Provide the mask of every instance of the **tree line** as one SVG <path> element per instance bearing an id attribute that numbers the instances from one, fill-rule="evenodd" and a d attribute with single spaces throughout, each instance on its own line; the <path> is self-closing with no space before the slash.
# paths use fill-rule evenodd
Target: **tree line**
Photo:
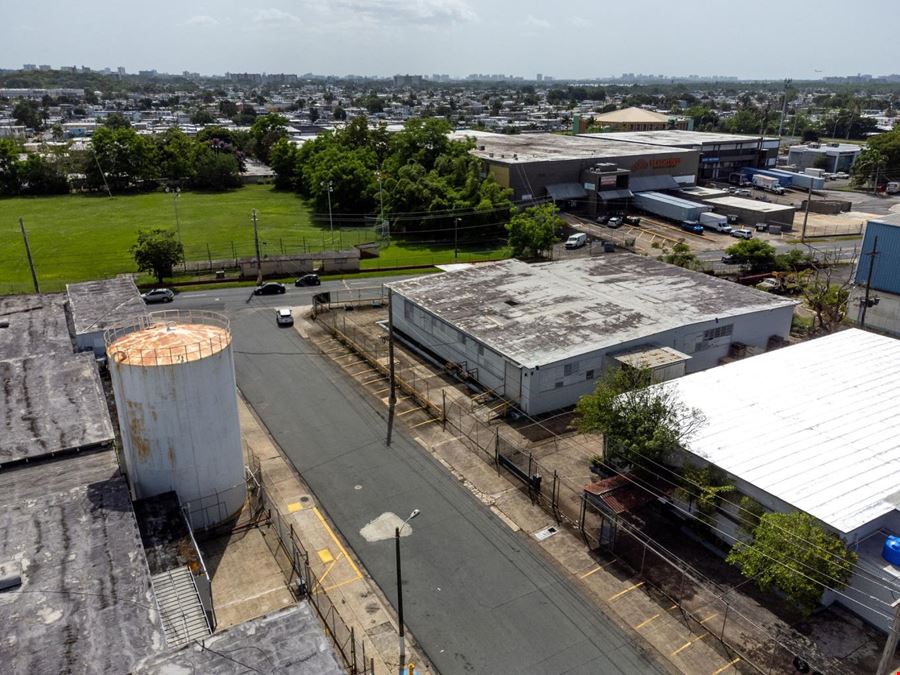
<path id="1" fill-rule="evenodd" d="M 255 157 L 264 162 L 268 161 L 271 146 L 286 135 L 286 119 L 278 115 L 258 116 L 248 132 L 216 126 L 207 127 L 191 137 L 174 127 L 157 137 L 139 134 L 121 114 L 112 114 L 95 132 L 87 149 L 78 152 L 69 147 L 44 147 L 37 152 L 25 153 L 21 145 L 10 139 L 0 140 L 0 196 L 62 194 L 74 188 L 90 191 L 124 192 L 155 189 L 162 184 L 218 191 L 239 187 L 248 157 Z"/>
<path id="2" fill-rule="evenodd" d="M 341 130 L 326 133 L 298 147 L 284 139 L 276 140 L 271 149 L 270 164 L 276 176 L 276 188 L 294 191 L 312 202 L 317 212 L 324 213 L 329 209 L 344 224 L 371 224 L 365 214 L 384 213 L 392 233 L 403 233 L 433 240 L 469 239 L 501 234 L 513 208 L 510 190 L 501 186 L 489 175 L 482 175 L 482 162 L 470 152 L 474 145 L 473 140 L 451 140 L 449 123 L 439 118 L 415 118 L 407 121 L 403 130 L 390 134 L 384 124 L 370 129 L 367 119 L 361 116 L 352 120 Z"/>

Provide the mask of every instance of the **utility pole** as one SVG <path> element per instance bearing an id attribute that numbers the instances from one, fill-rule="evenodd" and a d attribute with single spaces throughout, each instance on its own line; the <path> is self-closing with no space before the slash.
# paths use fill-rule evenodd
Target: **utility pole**
<path id="1" fill-rule="evenodd" d="M 456 217 L 454 220 L 454 261 L 458 261 L 458 229 L 460 218 Z"/>
<path id="2" fill-rule="evenodd" d="M 395 528 L 395 547 L 398 605 L 399 639 L 399 675 L 408 675 L 407 670 L 405 647 L 405 633 L 403 611 L 402 586 L 400 536 L 401 531 L 411 520 L 419 515 L 419 509 L 414 509 L 409 516 L 400 526 Z"/>
<path id="3" fill-rule="evenodd" d="M 392 290 L 389 286 L 388 291 L 388 332 L 389 384 L 390 388 L 389 399 L 389 408 L 386 443 L 387 447 L 391 445 L 392 429 L 396 404 L 396 389 L 394 351 L 393 317 L 392 294 Z"/>
<path id="4" fill-rule="evenodd" d="M 173 204 L 176 222 L 176 227 L 178 242 L 182 243 L 180 231 L 180 222 L 178 208 L 178 200 L 180 196 L 180 188 L 177 187 L 173 189 L 166 187 L 164 192 L 168 193 L 171 192 L 173 196 Z"/>
<path id="5" fill-rule="evenodd" d="M 96 151 L 92 149 L 92 154 L 94 155 L 95 161 L 99 170 L 104 183 L 104 185 L 108 194 L 109 198 L 113 198 L 112 197 L 111 191 L 108 185 L 106 177 L 101 165 L 100 166 L 98 155 L 97 157 Z"/>
<path id="6" fill-rule="evenodd" d="M 40 290 L 38 280 L 31 253 L 23 218 L 19 218 L 19 222 L 21 231 L 23 238 L 25 248 L 28 262 L 31 272 L 35 293 L 40 295 Z"/>
<path id="7" fill-rule="evenodd" d="M 812 197 L 812 181 L 810 180 L 807 197 L 803 224 L 801 234 L 801 244 L 805 244 L 806 231 L 807 227 L 808 218 L 810 210 L 810 205 Z"/>
<path id="8" fill-rule="evenodd" d="M 381 171 L 377 171 L 376 174 L 379 186 L 380 212 L 380 225 L 384 234 L 385 234 L 389 243 L 390 240 L 390 234 L 389 227 L 385 220 L 384 215 L 383 186 L 383 177 Z"/>
<path id="9" fill-rule="evenodd" d="M 332 212 L 331 198 L 330 197 L 333 190 L 333 184 L 331 180 L 322 183 L 322 186 L 326 186 L 326 191 L 328 207 L 329 218 L 331 237 L 332 250 L 334 250 L 335 245 Z"/>
<path id="10" fill-rule="evenodd" d="M 257 285 L 261 285 L 263 276 L 261 266 L 261 261 L 260 244 L 258 234 L 257 216 L 255 208 L 252 211 L 252 218 L 254 233 L 256 256 L 258 272 L 257 279 Z"/>
<path id="11" fill-rule="evenodd" d="M 786 115 L 787 103 L 787 94 L 788 88 L 792 81 L 790 78 L 784 80 L 784 89 L 782 111 L 779 126 L 778 136 L 780 141 L 782 137 L 783 127 Z"/>
<path id="12" fill-rule="evenodd" d="M 861 254 L 869 256 L 869 265 L 866 282 L 865 295 L 862 304 L 860 319 L 860 329 L 865 327 L 866 314 L 870 301 L 869 297 L 870 291 L 871 281 L 875 264 L 875 258 L 877 254 L 878 237 L 875 235 L 873 241 L 873 247 L 870 252 Z"/>
<path id="13" fill-rule="evenodd" d="M 898 641 L 898 631 L 900 631 L 900 598 L 892 603 L 892 607 L 894 610 L 894 618 L 885 645 L 876 675 L 886 675 L 892 670 L 891 665 L 893 661 Z"/>

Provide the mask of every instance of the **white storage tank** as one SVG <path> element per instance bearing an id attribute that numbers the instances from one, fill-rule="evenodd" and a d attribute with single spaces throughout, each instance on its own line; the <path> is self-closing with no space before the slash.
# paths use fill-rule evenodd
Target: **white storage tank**
<path id="1" fill-rule="evenodd" d="M 246 488 L 230 331 L 227 318 L 216 313 L 199 311 L 165 311 L 138 318 L 133 322 L 106 331 L 105 338 L 122 439 L 125 469 L 136 499 L 144 498 L 174 490 L 188 515 L 193 528 L 200 529 L 217 524 L 236 514 L 244 503 Z"/>

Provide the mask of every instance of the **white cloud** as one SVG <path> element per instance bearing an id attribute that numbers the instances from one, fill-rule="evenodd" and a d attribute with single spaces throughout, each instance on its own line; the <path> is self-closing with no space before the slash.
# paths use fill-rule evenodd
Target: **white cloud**
<path id="1" fill-rule="evenodd" d="M 276 8 L 256 9 L 252 19 L 255 24 L 278 25 L 293 24 L 297 24 L 301 23 L 300 18 L 292 14 Z"/>
<path id="2" fill-rule="evenodd" d="M 570 19 L 570 23 L 574 26 L 578 28 L 585 28 L 589 26 L 590 22 L 583 18 L 578 16 L 572 16 Z"/>
<path id="3" fill-rule="evenodd" d="M 184 21 L 181 25 L 186 26 L 193 26 L 206 27 L 218 25 L 220 22 L 212 16 L 206 15 L 196 15 Z"/>
<path id="4" fill-rule="evenodd" d="M 336 9 L 349 10 L 359 17 L 394 23 L 437 24 L 447 22 L 465 22 L 478 20 L 478 15 L 465 0 L 334 0 L 333 5 Z"/>
<path id="5" fill-rule="evenodd" d="M 530 14 L 525 18 L 524 23 L 527 28 L 542 29 L 549 29 L 551 26 L 549 22 L 545 20 L 537 18 Z"/>

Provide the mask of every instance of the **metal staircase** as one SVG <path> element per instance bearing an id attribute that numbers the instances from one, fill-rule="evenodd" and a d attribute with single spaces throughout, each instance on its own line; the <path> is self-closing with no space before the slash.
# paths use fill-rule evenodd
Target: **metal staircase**
<path id="1" fill-rule="evenodd" d="M 203 639 L 212 633 L 190 569 L 184 566 L 153 575 L 151 581 L 160 611 L 163 628 L 168 646 L 172 648 L 180 647 L 195 640 Z"/>

